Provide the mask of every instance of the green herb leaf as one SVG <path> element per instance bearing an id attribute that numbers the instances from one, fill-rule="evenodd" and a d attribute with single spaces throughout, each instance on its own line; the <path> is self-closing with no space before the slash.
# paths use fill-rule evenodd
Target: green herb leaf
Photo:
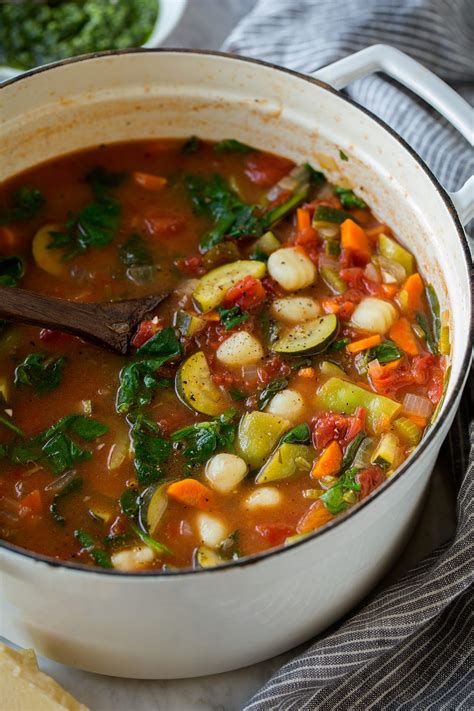
<path id="1" fill-rule="evenodd" d="M 20 437 L 24 437 L 25 436 L 23 431 L 19 428 L 9 419 L 0 415 L 0 425 L 2 425 Z"/>
<path id="2" fill-rule="evenodd" d="M 0 258 L 0 286 L 4 286 L 15 287 L 24 274 L 25 269 L 23 260 L 20 257 L 14 256 Z"/>
<path id="3" fill-rule="evenodd" d="M 334 190 L 335 193 L 339 198 L 344 208 L 358 208 L 363 209 L 367 207 L 366 203 L 360 198 L 356 196 L 352 190 L 343 187 L 337 186 Z"/>
<path id="4" fill-rule="evenodd" d="M 152 255 L 146 243 L 139 234 L 132 234 L 119 248 L 119 256 L 121 263 L 128 267 L 135 266 L 153 265 L 153 260 Z"/>
<path id="5" fill-rule="evenodd" d="M 173 555 L 173 553 L 169 547 L 164 544 L 160 543 L 148 534 L 143 531 L 136 525 L 132 524 L 132 528 L 136 535 L 141 539 L 143 543 L 151 548 L 160 554 Z"/>
<path id="6" fill-rule="evenodd" d="M 289 381 L 285 378 L 277 378 L 272 381 L 259 393 L 258 400 L 258 410 L 264 410 L 271 400 L 276 393 L 282 390 L 287 387 Z"/>
<path id="7" fill-rule="evenodd" d="M 79 542 L 83 550 L 87 551 L 97 565 L 104 568 L 113 568 L 113 566 L 109 555 L 105 551 L 98 547 L 98 545 L 94 538 L 88 533 L 82 529 L 78 529 L 74 531 L 74 536 Z"/>
<path id="8" fill-rule="evenodd" d="M 378 345 L 370 349 L 368 359 L 369 363 L 372 360 L 377 359 L 381 363 L 387 363 L 401 358 L 403 354 L 394 342 L 388 339 Z"/>
<path id="9" fill-rule="evenodd" d="M 319 497 L 324 503 L 327 509 L 334 515 L 338 514 L 348 508 L 349 504 L 343 497 L 349 492 L 359 492 L 361 488 L 357 482 L 356 477 L 359 471 L 357 468 L 350 468 L 338 478 L 336 484 Z"/>
<path id="10" fill-rule="evenodd" d="M 243 312 L 238 305 L 227 309 L 223 307 L 218 307 L 217 310 L 221 320 L 226 330 L 230 330 L 240 324 L 245 322 L 249 319 L 250 315 L 248 312 Z"/>
<path id="11" fill-rule="evenodd" d="M 341 149 L 339 152 L 340 159 L 344 161 L 348 161 L 349 159 L 349 158 L 345 152 Z"/>
<path id="12" fill-rule="evenodd" d="M 136 419 L 130 432 L 134 451 L 134 459 L 137 481 L 142 485 L 147 485 L 161 479 L 164 475 L 162 465 L 169 458 L 172 448 L 171 443 L 162 436 L 159 426 L 141 413 Z"/>
<path id="13" fill-rule="evenodd" d="M 338 352 L 342 350 L 350 343 L 350 339 L 346 337 L 335 341 L 329 346 L 328 351 L 331 352 Z"/>
<path id="14" fill-rule="evenodd" d="M 23 385 L 28 385 L 34 387 L 39 394 L 42 395 L 50 392 L 60 385 L 62 378 L 64 365 L 66 361 L 65 357 L 50 358 L 42 354 L 29 354 L 15 370 L 14 379 L 14 383 L 17 387 Z"/>
<path id="15" fill-rule="evenodd" d="M 182 146 L 181 151 L 186 154 L 190 154 L 195 153 L 200 149 L 201 145 L 201 140 L 197 136 L 193 135 L 188 139 L 186 141 Z"/>
<path id="16" fill-rule="evenodd" d="M 319 205 L 316 210 L 314 216 L 313 220 L 319 222 L 328 222 L 337 224 L 341 224 L 347 219 L 351 219 L 356 222 L 357 222 L 352 214 L 339 209 L 323 205 Z"/>
<path id="17" fill-rule="evenodd" d="M 311 440 L 311 435 L 309 427 L 306 422 L 296 426 L 284 435 L 281 441 L 283 443 L 307 443 Z"/>
<path id="18" fill-rule="evenodd" d="M 105 198 L 99 201 L 94 202 L 81 209 L 76 216 L 72 216 L 67 220 L 65 231 L 61 232 L 55 231 L 50 233 L 52 239 L 47 249 L 54 249 L 58 248 L 65 249 L 63 260 L 67 261 L 93 247 L 103 247 L 111 243 L 120 224 L 121 208 L 118 202 L 110 198 Z"/>
<path id="19" fill-rule="evenodd" d="M 236 431 L 234 421 L 236 413 L 234 409 L 226 412 L 210 421 L 197 423 L 193 425 L 175 431 L 171 436 L 171 441 L 183 445 L 183 454 L 192 466 L 206 462 L 211 455 L 218 449 L 228 449 L 233 447 Z"/>
<path id="20" fill-rule="evenodd" d="M 12 207 L 0 210 L 0 224 L 8 224 L 31 219 L 36 215 L 46 202 L 40 190 L 33 187 L 23 186 L 13 194 L 12 203 Z"/>
<path id="21" fill-rule="evenodd" d="M 122 512 L 128 517 L 134 519 L 138 513 L 139 507 L 139 497 L 137 493 L 133 489 L 127 488 L 122 494 L 119 500 L 120 507 Z"/>
<path id="22" fill-rule="evenodd" d="M 218 153 L 239 153 L 244 154 L 258 150 L 243 143 L 242 143 L 235 139 L 225 139 L 220 141 L 214 145 L 214 150 Z"/>
<path id="23" fill-rule="evenodd" d="M 78 476 L 72 479 L 59 493 L 54 496 L 49 508 L 50 513 L 54 521 L 60 525 L 65 525 L 65 518 L 59 510 L 58 507 L 59 502 L 65 497 L 72 493 L 79 491 L 83 485 L 83 481 L 82 477 Z"/>

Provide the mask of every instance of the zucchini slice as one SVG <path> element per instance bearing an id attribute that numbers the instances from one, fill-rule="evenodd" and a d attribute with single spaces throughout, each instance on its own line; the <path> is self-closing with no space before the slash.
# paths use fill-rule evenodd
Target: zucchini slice
<path id="1" fill-rule="evenodd" d="M 311 446 L 291 443 L 282 443 L 273 454 L 269 460 L 265 463 L 259 472 L 256 479 L 256 484 L 261 484 L 288 478 L 299 472 L 309 472 L 314 458 L 314 451 Z"/>
<path id="2" fill-rule="evenodd" d="M 64 251 L 57 249 L 52 250 L 48 248 L 52 240 L 50 232 L 61 231 L 62 226 L 58 224 L 50 223 L 41 227 L 36 233 L 32 242 L 32 253 L 35 261 L 38 266 L 49 274 L 56 276 L 60 276 L 66 273 L 66 265 L 61 260 Z"/>
<path id="3" fill-rule="evenodd" d="M 195 315 L 179 309 L 174 315 L 173 324 L 180 332 L 184 337 L 192 337 L 200 330 L 205 327 L 206 323 L 203 319 Z"/>
<path id="4" fill-rule="evenodd" d="M 287 420 L 272 414 L 259 411 L 253 411 L 244 415 L 240 421 L 238 430 L 237 443 L 237 454 L 241 456 L 249 465 L 251 469 L 256 469 L 262 465 L 266 457 L 270 454 L 280 438 L 290 427 L 291 423 Z"/>
<path id="5" fill-rule="evenodd" d="M 336 337 L 338 330 L 338 320 L 336 314 L 328 314 L 317 319 L 300 324 L 288 331 L 272 345 L 272 350 L 283 355 L 315 355 L 324 351 Z"/>
<path id="6" fill-rule="evenodd" d="M 223 301 L 228 290 L 237 283 L 247 276 L 252 276 L 258 279 L 263 277 L 266 272 L 266 264 L 260 261 L 246 260 L 241 260 L 225 264 L 210 271 L 201 278 L 193 294 L 193 299 L 200 312 L 208 312 L 217 306 Z"/>
<path id="7" fill-rule="evenodd" d="M 183 403 L 190 408 L 200 413 L 213 416 L 221 414 L 229 404 L 221 391 L 212 381 L 211 374 L 207 361 L 203 352 L 199 351 L 186 359 L 179 369 L 176 376 L 176 391 L 178 396 Z"/>
<path id="8" fill-rule="evenodd" d="M 158 528 L 162 518 L 168 506 L 168 497 L 166 492 L 170 482 L 159 485 L 153 485 L 149 487 L 141 494 L 139 502 L 139 522 L 142 529 L 150 535 L 154 536 Z"/>
<path id="9" fill-rule="evenodd" d="M 198 568 L 206 568 L 215 567 L 221 565 L 227 561 L 220 556 L 217 552 L 201 544 L 195 551 L 194 556 L 194 566 Z"/>

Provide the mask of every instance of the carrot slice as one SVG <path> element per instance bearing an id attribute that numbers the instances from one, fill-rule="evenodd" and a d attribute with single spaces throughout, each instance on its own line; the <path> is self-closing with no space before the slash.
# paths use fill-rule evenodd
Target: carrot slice
<path id="1" fill-rule="evenodd" d="M 311 226 L 310 215 L 308 211 L 302 208 L 297 208 L 297 224 L 298 232 L 302 232 Z"/>
<path id="2" fill-rule="evenodd" d="M 314 368 L 310 367 L 305 367 L 307 368 L 302 368 L 298 371 L 297 375 L 301 377 L 307 379 L 311 379 L 315 377 L 316 376 L 316 372 Z"/>
<path id="3" fill-rule="evenodd" d="M 358 340 L 351 343 L 346 346 L 347 351 L 352 354 L 356 354 L 379 344 L 382 340 L 380 334 L 375 335 Z"/>
<path id="4" fill-rule="evenodd" d="M 364 230 L 351 219 L 346 219 L 341 226 L 341 240 L 342 248 L 351 251 L 368 258 L 370 257 L 371 252 L 368 238 Z"/>
<path id="5" fill-rule="evenodd" d="M 167 492 L 168 496 L 187 506 L 194 507 L 203 510 L 208 509 L 211 505 L 213 497 L 212 491 L 207 487 L 195 479 L 188 478 L 173 483 L 168 487 Z"/>
<path id="6" fill-rule="evenodd" d="M 43 511 L 43 504 L 42 500 L 41 493 L 39 489 L 35 489 L 21 499 L 20 504 L 19 512 L 21 517 L 22 516 L 30 514 L 41 515 Z"/>
<path id="7" fill-rule="evenodd" d="M 395 343 L 395 344 L 409 355 L 413 356 L 418 355 L 419 351 L 416 339 L 409 322 L 406 318 L 401 318 L 394 323 L 389 332 L 389 336 Z"/>
<path id="8" fill-rule="evenodd" d="M 320 456 L 315 462 L 311 471 L 311 476 L 314 478 L 319 478 L 323 476 L 329 476 L 337 473 L 341 466 L 343 457 L 341 448 L 337 441 L 332 441 L 323 451 Z"/>
<path id="9" fill-rule="evenodd" d="M 322 501 L 316 501 L 303 516 L 298 523 L 297 528 L 297 532 L 300 534 L 308 533 L 322 526 L 331 520 L 334 516 L 327 509 Z"/>
<path id="10" fill-rule="evenodd" d="M 147 190 L 155 192 L 162 190 L 167 184 L 167 179 L 161 176 L 154 175 L 136 171 L 132 175 L 135 183 L 141 187 Z"/>
<path id="11" fill-rule="evenodd" d="M 395 284 L 382 284 L 381 287 L 384 294 L 387 298 L 392 299 L 396 294 L 398 290 L 398 286 Z"/>
<path id="12" fill-rule="evenodd" d="M 423 282 L 421 277 L 417 272 L 408 277 L 399 293 L 399 300 L 402 310 L 406 313 L 412 313 L 421 307 L 421 298 L 424 288 Z"/>
<path id="13" fill-rule="evenodd" d="M 425 428 L 428 422 L 428 418 L 418 415 L 409 414 L 408 417 L 412 422 L 420 427 Z"/>

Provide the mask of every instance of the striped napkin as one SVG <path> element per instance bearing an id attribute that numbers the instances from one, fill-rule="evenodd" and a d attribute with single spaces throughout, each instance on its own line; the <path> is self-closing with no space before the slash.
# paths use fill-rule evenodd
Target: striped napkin
<path id="1" fill-rule="evenodd" d="M 460 485 L 457 502 L 457 527 L 453 539 L 419 564 L 402 579 L 382 591 L 333 632 L 282 667 L 246 705 L 244 711 L 300 711 L 304 709 L 325 711 L 474 710 L 474 690 L 472 628 L 474 613 L 474 422 L 467 437 L 472 409 L 472 393 L 467 392 L 450 433 L 453 473 Z M 386 43 L 403 50 L 443 78 L 470 102 L 474 103 L 474 8 L 471 0 L 259 0 L 252 12 L 243 19 L 226 41 L 223 50 L 273 62 L 309 74 L 321 67 L 374 43 Z M 346 93 L 388 123 L 414 148 L 448 190 L 457 190 L 474 171 L 474 155 L 467 142 L 443 119 L 420 100 L 384 76 L 375 75 L 351 84 Z"/>

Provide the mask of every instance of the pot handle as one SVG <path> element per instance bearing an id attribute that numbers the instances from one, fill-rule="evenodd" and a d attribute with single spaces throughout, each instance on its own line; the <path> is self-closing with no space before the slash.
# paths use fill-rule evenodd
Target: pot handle
<path id="1" fill-rule="evenodd" d="M 342 89 L 350 83 L 380 70 L 395 79 L 423 99 L 447 119 L 465 138 L 472 146 L 473 138 L 473 111 L 467 102 L 445 82 L 418 62 L 396 48 L 381 44 L 375 44 L 315 72 L 312 76 L 338 89 Z M 460 190 L 448 193 L 463 225 L 467 224 L 474 216 L 474 176 L 471 176 Z"/>

